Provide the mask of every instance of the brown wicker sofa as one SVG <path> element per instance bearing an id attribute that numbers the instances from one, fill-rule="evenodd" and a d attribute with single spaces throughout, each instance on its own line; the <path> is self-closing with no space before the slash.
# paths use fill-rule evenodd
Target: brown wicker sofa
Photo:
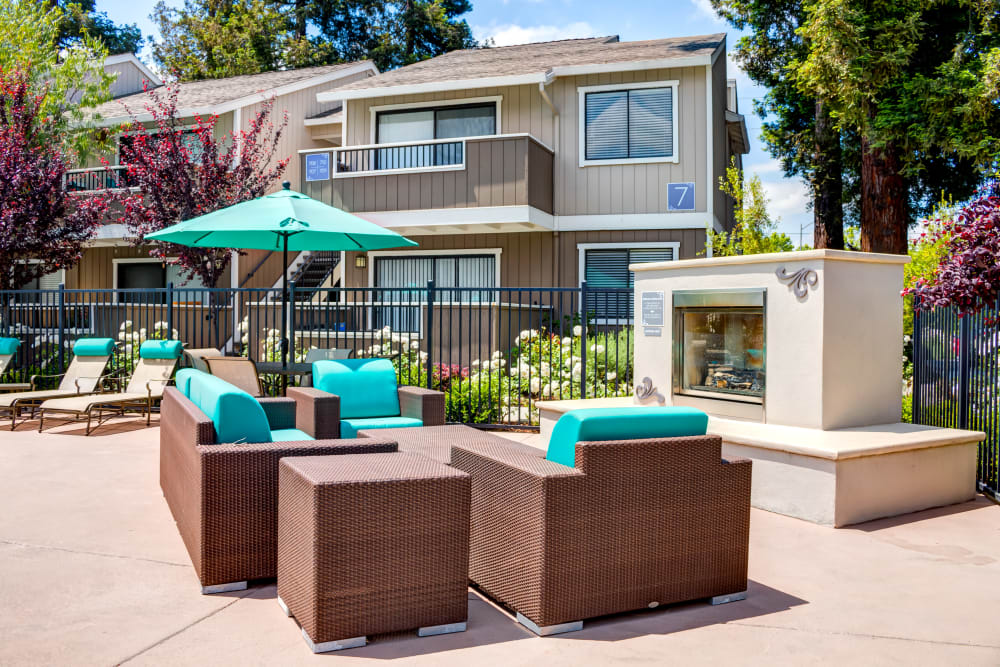
<path id="1" fill-rule="evenodd" d="M 380 439 L 350 440 L 327 439 L 329 423 L 324 418 L 326 397 L 311 389 L 288 388 L 288 398 L 267 399 L 262 402 L 272 429 L 299 429 L 319 439 L 251 444 L 216 444 L 213 421 L 176 388 L 168 387 L 164 393 L 161 410 L 160 455 L 160 484 L 205 593 L 214 593 L 245 588 L 249 580 L 275 577 L 277 568 L 277 509 L 279 460 L 284 457 L 389 452 L 396 451 L 395 443 Z"/>
<path id="2" fill-rule="evenodd" d="M 496 443 L 454 444 L 451 465 L 472 475 L 470 579 L 487 594 L 517 612 L 518 620 L 540 635 L 581 629 L 582 619 L 700 598 L 721 602 L 742 599 L 747 586 L 751 461 L 723 461 L 720 437 L 688 436 L 671 438 L 576 443 L 574 468 Z"/>

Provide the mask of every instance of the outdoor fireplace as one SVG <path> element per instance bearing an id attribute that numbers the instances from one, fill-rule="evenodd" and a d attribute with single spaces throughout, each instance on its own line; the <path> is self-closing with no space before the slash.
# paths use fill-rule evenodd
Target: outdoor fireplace
<path id="1" fill-rule="evenodd" d="M 765 311 L 766 291 L 758 289 L 741 290 L 682 290 L 673 292 L 674 334 L 673 393 L 681 395 L 761 404 L 764 400 L 766 379 Z"/>

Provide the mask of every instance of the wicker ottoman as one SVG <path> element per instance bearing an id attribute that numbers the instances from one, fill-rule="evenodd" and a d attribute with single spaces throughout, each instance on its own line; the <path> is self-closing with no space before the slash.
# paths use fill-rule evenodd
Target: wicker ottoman
<path id="1" fill-rule="evenodd" d="M 384 453 L 284 458 L 279 465 L 277 596 L 285 612 L 299 622 L 307 644 L 317 653 L 365 645 L 367 636 L 417 628 L 420 636 L 462 631 L 466 628 L 471 477 L 465 473 L 414 453 Z"/>

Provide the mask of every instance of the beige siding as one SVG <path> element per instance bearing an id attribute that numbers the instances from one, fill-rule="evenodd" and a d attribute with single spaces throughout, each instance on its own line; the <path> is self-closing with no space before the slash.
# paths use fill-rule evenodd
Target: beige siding
<path id="1" fill-rule="evenodd" d="M 104 67 L 108 74 L 116 75 L 116 80 L 110 85 L 110 92 L 113 97 L 120 97 L 143 91 L 146 75 L 131 62 L 124 62 Z"/>
<path id="2" fill-rule="evenodd" d="M 287 180 L 294 184 L 301 184 L 300 167 L 296 152 L 300 150 L 330 146 L 327 142 L 314 139 L 309 127 L 304 125 L 304 121 L 307 117 L 334 107 L 337 103 L 319 103 L 316 99 L 317 93 L 367 77 L 370 73 L 366 71 L 328 83 L 317 85 L 288 94 L 279 96 L 275 101 L 273 119 L 278 124 L 287 111 L 288 123 L 278 144 L 277 159 L 289 159 L 289 164 L 281 180 Z M 261 109 L 262 102 L 241 108 L 241 125 L 239 129 L 248 130 L 252 120 Z M 281 188 L 279 183 L 275 189 Z"/>
<path id="3" fill-rule="evenodd" d="M 706 212 L 707 146 L 706 78 L 704 66 L 559 78 L 549 88 L 549 94 L 560 113 L 558 124 L 542 99 L 537 87 L 529 85 L 386 97 L 348 102 L 346 145 L 369 144 L 372 140 L 372 107 L 397 104 L 432 103 L 436 101 L 501 96 L 501 133 L 528 133 L 556 151 L 554 179 L 554 205 L 556 214 L 563 215 L 654 213 L 667 213 L 666 183 L 671 182 L 696 182 L 696 209 Z M 579 166 L 579 125 L 578 86 L 678 80 L 676 146 L 680 162 L 643 165 Z M 556 124 L 559 129 L 558 143 L 555 139 Z"/>
<path id="4" fill-rule="evenodd" d="M 552 214 L 552 187 L 553 153 L 527 137 L 474 138 L 466 142 L 465 168 L 461 169 L 431 172 L 350 177 L 319 181 L 303 182 L 300 188 L 305 194 L 350 212 L 372 212 L 452 208 L 530 205 Z M 300 161 L 304 163 L 306 155 L 300 155 Z"/>
<path id="5" fill-rule="evenodd" d="M 66 289 L 111 289 L 114 285 L 114 279 L 113 275 L 115 259 L 150 258 L 148 247 L 136 248 L 129 246 L 100 246 L 86 249 L 79 263 L 74 267 L 66 271 Z M 218 282 L 218 287 L 229 287 L 229 272 L 228 268 Z"/>
<path id="6" fill-rule="evenodd" d="M 417 236 L 411 238 L 420 244 L 416 250 L 442 251 L 442 255 L 454 250 L 478 250 L 501 249 L 500 264 L 500 282 L 502 287 L 576 287 L 579 283 L 578 260 L 578 244 L 599 243 L 680 242 L 679 258 L 688 259 L 700 256 L 704 249 L 705 235 L 704 230 L 636 230 L 565 232 L 560 233 L 542 232 Z M 347 287 L 366 287 L 368 282 L 368 269 L 355 269 L 355 253 L 346 253 L 345 282 Z"/>

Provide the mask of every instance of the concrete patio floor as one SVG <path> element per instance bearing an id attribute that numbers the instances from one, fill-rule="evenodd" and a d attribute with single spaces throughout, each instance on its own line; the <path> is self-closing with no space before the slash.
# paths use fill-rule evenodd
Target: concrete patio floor
<path id="1" fill-rule="evenodd" d="M 158 431 L 127 422 L 105 426 L 100 436 L 83 437 L 78 427 L 63 427 L 41 435 L 26 429 L 0 433 L 0 665 L 37 664 L 155 665 L 356 663 L 395 659 L 407 664 L 499 665 L 664 664 L 813 664 L 1000 665 L 1000 622 L 996 621 L 1000 587 L 1000 508 L 982 498 L 970 503 L 837 530 L 757 510 L 752 511 L 749 596 L 746 601 L 714 607 L 699 602 L 589 621 L 582 632 L 547 638 L 534 637 L 484 598 L 470 591 L 468 632 L 420 639 L 412 633 L 376 637 L 367 647 L 318 656 L 310 654 L 295 623 L 280 613 L 273 583 L 232 594 L 201 596 L 194 572 L 158 486 Z M 511 436 L 534 443 L 538 436 Z"/>

